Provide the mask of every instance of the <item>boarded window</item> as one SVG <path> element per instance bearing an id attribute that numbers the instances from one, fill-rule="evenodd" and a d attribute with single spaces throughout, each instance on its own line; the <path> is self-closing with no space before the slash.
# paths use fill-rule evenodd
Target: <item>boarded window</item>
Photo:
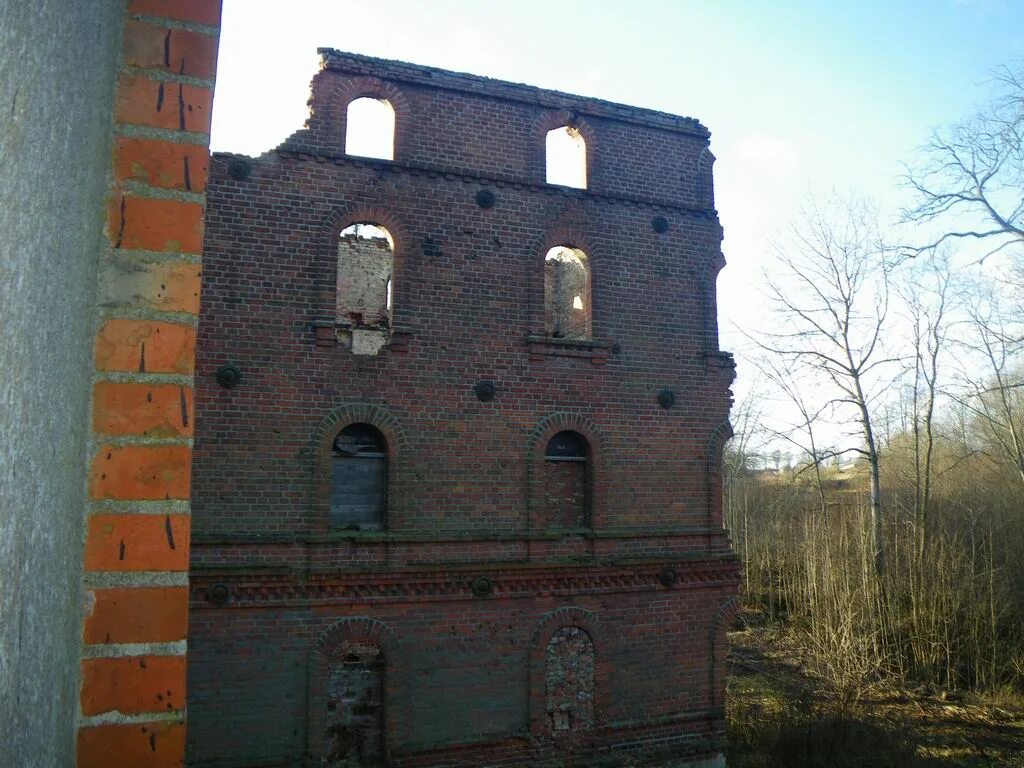
<path id="1" fill-rule="evenodd" d="M 347 109 L 345 147 L 345 154 L 393 161 L 394 147 L 395 114 L 391 103 L 385 99 L 362 97 L 350 102 Z"/>
<path id="2" fill-rule="evenodd" d="M 587 256 L 582 250 L 565 246 L 558 246 L 549 250 L 545 258 L 544 268 L 545 292 L 545 322 L 547 335 L 555 338 L 586 339 L 591 336 L 591 301 L 590 274 Z"/>
<path id="3" fill-rule="evenodd" d="M 331 768 L 373 768 L 385 766 L 383 702 L 385 665 L 383 654 L 376 644 L 351 642 L 346 645 L 344 658 L 328 665 L 325 743 L 322 765 Z"/>
<path id="4" fill-rule="evenodd" d="M 558 433 L 551 438 L 545 451 L 544 479 L 546 523 L 549 527 L 564 528 L 574 528 L 589 527 L 589 449 L 586 439 L 578 433 L 566 430 Z"/>
<path id="5" fill-rule="evenodd" d="M 338 529 L 367 530 L 383 530 L 387 503 L 387 485 L 388 463 L 386 441 L 378 429 L 366 424 L 354 424 L 344 428 L 334 441 L 332 454 L 331 481 L 330 527 Z"/>
<path id="6" fill-rule="evenodd" d="M 545 684 L 547 725 L 550 731 L 555 734 L 589 729 L 594 724 L 594 688 L 595 662 L 593 642 L 588 634 L 582 628 L 571 626 L 559 629 L 549 641 L 546 651 Z"/>
<path id="7" fill-rule="evenodd" d="M 546 183 L 586 189 L 587 183 L 587 172 L 586 143 L 578 130 L 569 126 L 563 126 L 546 133 Z"/>

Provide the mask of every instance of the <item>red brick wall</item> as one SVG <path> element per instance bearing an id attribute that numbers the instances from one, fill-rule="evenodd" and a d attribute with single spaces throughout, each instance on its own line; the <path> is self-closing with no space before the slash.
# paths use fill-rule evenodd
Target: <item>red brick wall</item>
<path id="1" fill-rule="evenodd" d="M 706 131 L 694 121 L 437 71 L 332 53 L 314 84 L 312 125 L 246 168 L 224 154 L 211 163 L 198 355 L 189 677 L 189 761 L 194 765 L 287 764 L 322 748 L 322 636 L 351 629 L 354 642 L 377 637 L 386 662 L 385 717 L 391 765 L 515 763 L 572 750 L 648 755 L 705 754 L 717 750 L 723 715 L 712 668 L 715 615 L 735 590 L 736 569 L 722 525 L 717 487 L 720 439 L 729 408 L 730 360 L 718 351 L 713 296 L 721 233 L 711 201 Z M 379 356 L 355 356 L 334 342 L 337 235 L 348 224 L 370 221 L 386 226 L 394 239 L 393 337 Z M 328 530 L 329 445 L 339 430 L 352 421 L 374 424 L 389 445 L 389 509 L 384 533 Z M 544 728 L 544 651 L 556 619 L 583 626 L 595 644 L 595 725 L 573 743 L 552 740 Z M 544 341 L 544 255 L 555 244 L 580 246 L 590 259 L 594 340 L 566 346 Z M 590 532 L 552 530 L 547 523 L 544 448 L 563 428 L 581 432 L 589 442 Z M 396 161 L 361 160 L 342 156 L 346 100 L 369 93 L 387 96 L 396 108 Z M 577 191 L 544 185 L 543 132 L 574 113 L 589 143 L 592 189 Z M 215 371 L 228 363 L 240 368 L 243 382 L 229 389 L 216 384 Z M 482 380 L 496 383 L 494 400 L 479 400 L 473 387 Z M 675 406 L 664 409 L 656 397 L 664 388 L 676 392 Z M 481 188 L 496 194 L 493 208 L 477 205 Z"/>
<path id="2" fill-rule="evenodd" d="M 112 136 L 112 177 L 106 245 L 101 258 L 92 414 L 93 451 L 88 484 L 90 500 L 85 547 L 85 605 L 78 763 L 84 768 L 177 766 L 183 764 L 185 737 L 185 645 L 187 617 L 195 336 L 199 302 L 209 125 L 221 3 L 215 0 L 131 0 L 127 3 Z"/>

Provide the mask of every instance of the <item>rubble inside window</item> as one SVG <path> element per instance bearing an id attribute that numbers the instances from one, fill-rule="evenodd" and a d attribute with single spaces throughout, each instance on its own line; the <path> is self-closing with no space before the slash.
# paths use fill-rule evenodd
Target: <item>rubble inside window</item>
<path id="1" fill-rule="evenodd" d="M 393 241 L 387 230 L 375 224 L 354 224 L 341 232 L 338 245 L 336 292 L 336 324 L 339 343 L 357 355 L 376 355 L 389 343 L 392 319 L 393 275 Z"/>

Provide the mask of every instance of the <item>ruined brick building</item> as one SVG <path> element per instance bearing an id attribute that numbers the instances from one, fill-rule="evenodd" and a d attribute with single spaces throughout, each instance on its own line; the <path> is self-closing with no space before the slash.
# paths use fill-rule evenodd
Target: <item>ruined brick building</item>
<path id="1" fill-rule="evenodd" d="M 715 283 L 722 261 L 707 130 L 696 120 L 478 77 L 323 49 L 306 127 L 260 158 L 215 154 L 210 168 L 198 347 L 189 643 L 187 763 L 192 766 L 328 766 L 712 765 L 723 749 L 724 632 L 738 583 L 737 565 L 722 525 L 720 464 L 728 426 L 733 359 L 718 349 Z M 363 157 L 354 120 L 364 105 L 385 110 L 384 157 Z M 562 178 L 548 155 L 560 141 L 579 154 L 574 176 Z"/>

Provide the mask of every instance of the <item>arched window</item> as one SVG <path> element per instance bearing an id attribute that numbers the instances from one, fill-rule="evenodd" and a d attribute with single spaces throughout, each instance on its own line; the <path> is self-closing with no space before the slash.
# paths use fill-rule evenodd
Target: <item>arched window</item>
<path id="1" fill-rule="evenodd" d="M 546 253 L 544 266 L 545 326 L 547 335 L 555 338 L 586 339 L 591 337 L 591 298 L 590 271 L 587 256 L 582 250 L 566 246 L 556 246 Z"/>
<path id="2" fill-rule="evenodd" d="M 546 183 L 585 189 L 587 185 L 587 167 L 586 144 L 579 130 L 570 126 L 563 126 L 549 131 L 546 135 Z"/>
<path id="3" fill-rule="evenodd" d="M 545 451 L 544 487 L 546 524 L 550 527 L 572 529 L 590 527 L 590 476 L 589 467 L 590 451 L 586 438 L 577 432 L 563 429 L 550 439 Z"/>
<path id="4" fill-rule="evenodd" d="M 376 354 L 388 340 L 388 332 L 391 326 L 393 287 L 393 241 L 388 230 L 373 223 L 357 223 L 342 230 L 339 237 L 336 284 L 336 321 L 339 329 L 351 333 L 350 339 L 352 351 L 357 354 Z"/>
<path id="5" fill-rule="evenodd" d="M 386 440 L 379 430 L 369 424 L 352 424 L 342 429 L 334 440 L 332 452 L 330 511 L 330 527 L 334 529 L 367 530 L 384 530 L 387 502 L 388 454 Z"/>
<path id="6" fill-rule="evenodd" d="M 395 112 L 390 102 L 385 99 L 363 97 L 355 99 L 349 103 L 347 110 L 345 146 L 345 153 L 349 155 L 390 160 L 394 159 Z"/>
<path id="7" fill-rule="evenodd" d="M 553 634 L 547 646 L 545 656 L 545 683 L 546 717 L 549 730 L 554 734 L 583 730 L 592 727 L 594 722 L 595 658 L 593 641 L 586 631 L 576 626 L 567 626 L 560 629 Z"/>
<path id="8" fill-rule="evenodd" d="M 345 644 L 342 657 L 328 662 L 326 683 L 327 697 L 322 766 L 384 766 L 384 683 L 385 661 L 382 650 L 375 643 L 350 641 Z"/>

